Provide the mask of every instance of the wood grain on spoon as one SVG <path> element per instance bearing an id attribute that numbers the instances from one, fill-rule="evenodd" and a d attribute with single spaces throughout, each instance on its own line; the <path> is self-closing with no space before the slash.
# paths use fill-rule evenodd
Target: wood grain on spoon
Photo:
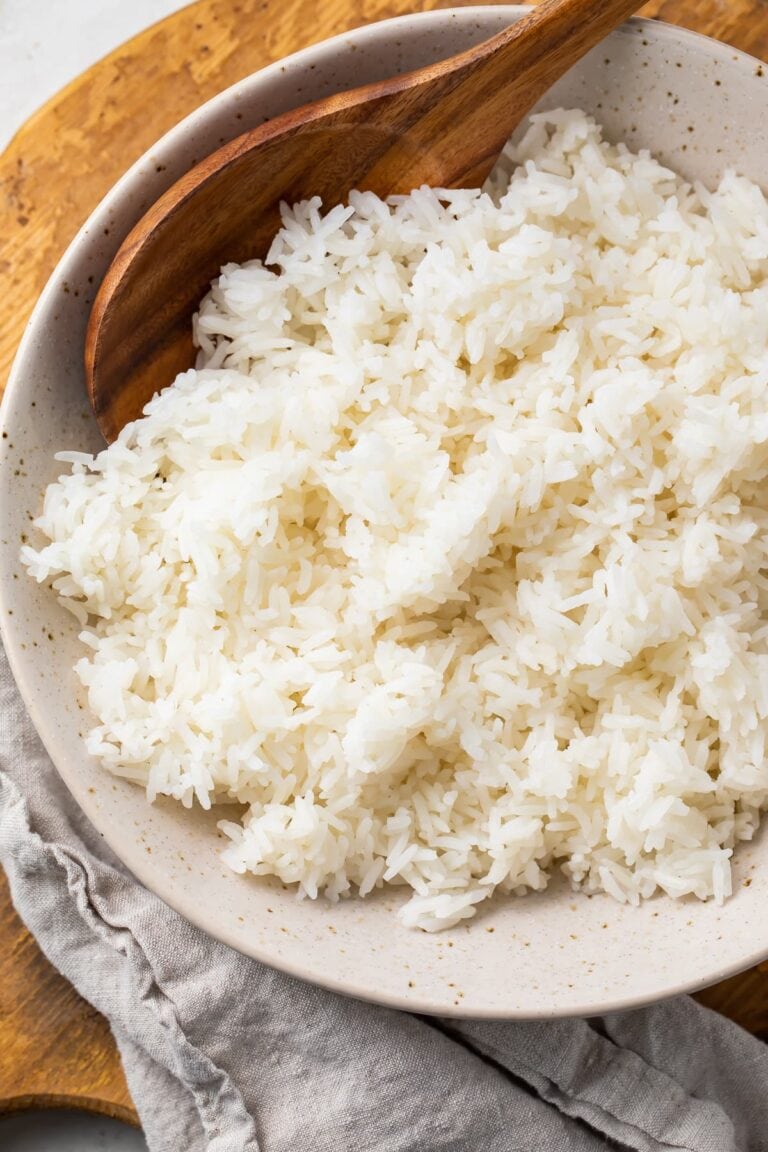
<path id="1" fill-rule="evenodd" d="M 639 6 L 635 0 L 547 0 L 493 38 L 447 60 L 410 73 L 333 96 L 283 114 L 223 146 L 190 171 L 162 196 L 127 237 L 102 283 L 91 313 L 86 342 L 86 369 L 89 394 L 100 428 L 111 441 L 126 423 L 136 418 L 152 395 L 193 363 L 190 316 L 223 263 L 264 257 L 279 226 L 279 204 L 319 195 L 326 210 L 345 199 L 352 188 L 371 190 L 381 195 L 404 193 L 424 183 L 439 187 L 473 187 L 483 183 L 509 135 L 546 90 L 591 48 Z"/>

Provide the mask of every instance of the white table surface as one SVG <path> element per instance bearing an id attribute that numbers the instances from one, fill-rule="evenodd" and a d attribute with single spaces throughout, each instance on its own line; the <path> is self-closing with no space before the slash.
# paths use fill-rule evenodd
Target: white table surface
<path id="1" fill-rule="evenodd" d="M 0 149 L 4 148 L 22 122 L 54 93 L 92 63 L 147 26 L 183 6 L 183 0 L 0 0 Z M 21 1114 L 0 1120 L 0 1149 L 4 1152 L 143 1152 L 147 1147 L 140 1133 L 118 1123 L 75 1113 L 56 1112 Z"/>
<path id="2" fill-rule="evenodd" d="M 95 61 L 144 28 L 184 6 L 184 0 L 0 0 L 0 148 L 4 148 L 12 135 L 26 118 L 59 89 Z"/>

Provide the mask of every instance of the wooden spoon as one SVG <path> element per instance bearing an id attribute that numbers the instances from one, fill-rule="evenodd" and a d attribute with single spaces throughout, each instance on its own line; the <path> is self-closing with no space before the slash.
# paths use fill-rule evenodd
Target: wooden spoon
<path id="1" fill-rule="evenodd" d="M 143 217 L 123 243 L 98 292 L 88 326 L 85 357 L 88 389 L 96 417 L 107 440 L 113 440 L 125 424 L 139 416 L 148 399 L 194 362 L 190 316 L 224 263 L 264 257 L 279 226 L 279 204 L 319 195 L 326 210 L 345 199 L 352 188 L 372 190 L 381 195 L 405 193 L 424 183 L 437 187 L 471 187 L 483 184 L 511 132 L 550 86 L 639 5 L 638 0 L 544 0 L 532 11 L 491 39 L 443 62 L 312 103 L 277 117 L 221 147 L 172 186 Z"/>

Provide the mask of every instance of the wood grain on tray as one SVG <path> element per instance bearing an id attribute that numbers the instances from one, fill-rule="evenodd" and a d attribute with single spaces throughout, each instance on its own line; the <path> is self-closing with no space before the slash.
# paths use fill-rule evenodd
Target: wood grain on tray
<path id="1" fill-rule="evenodd" d="M 4 874 L 0 868 L 0 1112 L 36 1107 L 79 1107 L 135 1124 L 139 1124 L 125 1081 L 118 1053 L 108 1024 L 47 961 L 14 912 Z"/>
<path id="2" fill-rule="evenodd" d="M 13 305 L 0 315 L 0 384 L 4 385 L 18 341 L 35 301 L 62 252 L 91 210 L 126 168 L 163 133 L 202 102 L 244 76 L 300 48 L 358 25 L 415 10 L 462 6 L 461 0 L 416 4 L 403 0 L 325 0 L 318 5 L 299 0 L 200 0 L 137 36 L 76 79 L 26 123 L 0 158 L 0 272 Z M 4 880 L 0 884 L 0 1108 L 71 1104 L 137 1122 L 108 1025 L 49 965 L 15 915 Z M 768 6 L 761 0 L 657 0 L 640 11 L 718 38 L 759 57 L 768 57 Z M 768 963 L 700 993 L 699 1000 L 768 1039 Z"/>

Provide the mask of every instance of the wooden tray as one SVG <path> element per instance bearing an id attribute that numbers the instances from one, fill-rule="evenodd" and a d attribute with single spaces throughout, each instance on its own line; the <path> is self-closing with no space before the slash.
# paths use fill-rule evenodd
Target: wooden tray
<path id="1" fill-rule="evenodd" d="M 461 6 L 461 0 L 361 0 L 321 0 L 200 0 L 134 38 L 75 80 L 26 123 L 0 158 L 0 271 L 13 304 L 0 315 L 0 381 L 4 383 L 26 320 L 39 293 L 70 238 L 121 173 L 165 131 L 198 105 L 240 78 L 297 49 L 360 24 L 422 8 Z M 0 872 L 0 1109 L 69 1104 L 138 1122 L 108 1026 L 49 965 L 15 915 Z M 763 58 L 768 56 L 768 7 L 763 0 L 656 0 L 641 12 L 712 35 Z M 698 998 L 760 1035 L 768 1037 L 768 963 L 702 993 Z"/>

